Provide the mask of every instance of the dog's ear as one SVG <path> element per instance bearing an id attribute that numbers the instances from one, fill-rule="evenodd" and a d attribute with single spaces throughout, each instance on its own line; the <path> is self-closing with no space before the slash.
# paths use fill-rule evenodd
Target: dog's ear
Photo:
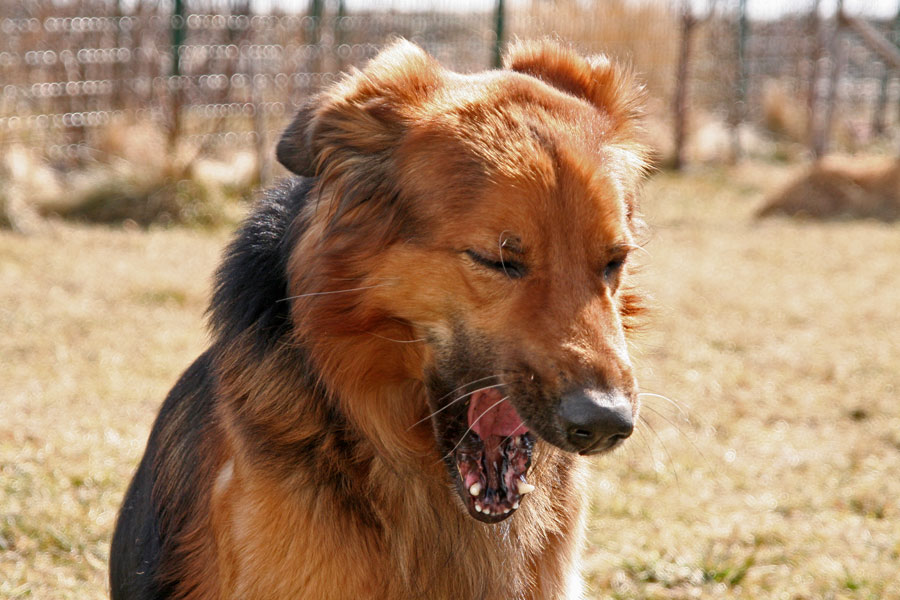
<path id="1" fill-rule="evenodd" d="M 585 58 L 572 49 L 549 40 L 518 42 L 512 45 L 505 58 L 504 65 L 507 69 L 532 76 L 560 90 L 589 102 L 608 116 L 610 127 L 607 131 L 611 142 L 604 150 L 608 154 L 614 154 L 619 176 L 623 179 L 626 189 L 635 190 L 647 172 L 650 155 L 649 148 L 642 142 L 643 134 L 641 124 L 645 94 L 643 86 L 637 83 L 630 68 L 619 66 L 603 55 Z M 625 198 L 629 221 L 636 231 L 640 226 L 636 193 L 628 193 Z"/>
<path id="2" fill-rule="evenodd" d="M 316 106 L 315 99 L 308 101 L 301 107 L 291 123 L 284 132 L 276 148 L 276 157 L 283 166 L 294 173 L 302 176 L 311 177 L 315 175 L 316 163 L 311 153 L 311 135 L 310 126 Z"/>
<path id="3" fill-rule="evenodd" d="M 610 116 L 614 129 L 625 130 L 634 126 L 641 113 L 644 95 L 643 87 L 637 84 L 630 69 L 621 67 L 602 55 L 586 58 L 571 49 L 550 40 L 513 43 L 505 57 L 504 68 L 533 76 L 554 87 L 590 102 Z"/>
<path id="4" fill-rule="evenodd" d="M 301 109 L 282 137 L 277 148 L 277 159 L 292 172 L 306 176 L 321 176 L 327 180 L 339 180 L 345 195 L 351 193 L 356 199 L 342 198 L 338 213 L 346 211 L 346 202 L 355 203 L 376 192 L 376 187 L 389 179 L 392 154 L 423 104 L 442 83 L 442 71 L 437 62 L 417 46 L 404 40 L 400 40 L 378 54 L 362 71 L 353 70 L 338 83 L 320 93 Z"/>

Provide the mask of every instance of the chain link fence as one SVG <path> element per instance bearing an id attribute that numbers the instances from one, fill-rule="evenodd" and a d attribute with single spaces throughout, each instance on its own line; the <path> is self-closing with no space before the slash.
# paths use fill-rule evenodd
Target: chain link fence
<path id="1" fill-rule="evenodd" d="M 25 144 L 60 166 L 97 159 L 97 140 L 106 129 L 130 120 L 153 122 L 171 142 L 188 141 L 208 152 L 238 148 L 255 148 L 265 169 L 277 134 L 300 103 L 348 67 L 361 65 L 394 37 L 411 39 L 456 71 L 477 71 L 495 65 L 497 48 L 509 39 L 556 36 L 587 52 L 604 52 L 632 63 L 646 82 L 651 96 L 651 134 L 663 157 L 687 152 L 687 160 L 723 160 L 767 148 L 781 139 L 817 154 L 827 149 L 897 148 L 900 126 L 900 68 L 844 26 L 835 11 L 810 0 L 776 11 L 764 0 L 722 0 L 701 5 L 632 0 L 484 1 L 415 3 L 386 0 L 363 3 L 340 0 L 31 0 L 0 5 L 0 145 Z M 855 5 L 852 12 L 896 49 L 900 38 L 900 1 L 872 0 Z"/>

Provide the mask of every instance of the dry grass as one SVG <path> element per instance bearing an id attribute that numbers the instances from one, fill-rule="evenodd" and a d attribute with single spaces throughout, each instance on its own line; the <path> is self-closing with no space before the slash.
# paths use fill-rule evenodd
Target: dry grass
<path id="1" fill-rule="evenodd" d="M 825 223 L 753 218 L 764 197 L 794 173 L 764 165 L 681 176 L 661 174 L 648 186 L 646 208 L 655 230 L 642 276 L 658 305 L 651 327 L 634 349 L 644 388 L 679 401 L 688 418 L 659 397 L 644 397 L 646 426 L 616 455 L 598 461 L 586 568 L 596 597 L 633 598 L 857 599 L 900 598 L 900 402 L 900 343 L 897 339 L 900 239 L 897 227 L 877 222 Z M 211 274 L 226 234 L 180 230 L 128 231 L 60 225 L 28 238 L 0 231 L 0 395 L 0 598 L 104 598 L 109 535 L 116 510 L 164 393 L 206 342 L 201 320 Z"/>
<path id="2" fill-rule="evenodd" d="M 804 218 L 825 219 L 852 219 L 869 218 L 890 221 L 900 220 L 900 160 L 884 157 L 830 156 L 816 164 L 810 169 L 772 197 L 760 212 L 760 217 L 780 214 Z"/>

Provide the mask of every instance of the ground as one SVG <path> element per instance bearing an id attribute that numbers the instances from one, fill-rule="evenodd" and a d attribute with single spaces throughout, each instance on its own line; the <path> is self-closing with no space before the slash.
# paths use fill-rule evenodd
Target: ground
<path id="1" fill-rule="evenodd" d="M 644 404 L 640 429 L 621 451 L 597 460 L 585 569 L 593 598 L 900 599 L 900 257 L 900 226 L 868 221 L 819 223 L 753 217 L 765 198 L 792 173 L 788 167 L 756 164 L 735 169 L 656 175 L 647 187 L 643 206 L 652 227 L 639 277 L 654 297 L 644 333 L 632 345 L 644 392 Z M 207 344 L 203 318 L 212 273 L 229 232 L 178 228 L 147 231 L 57 224 L 34 236 L 0 234 L 0 598 L 94 599 L 106 597 L 106 562 L 116 510 L 141 453 L 160 402 L 178 375 Z"/>

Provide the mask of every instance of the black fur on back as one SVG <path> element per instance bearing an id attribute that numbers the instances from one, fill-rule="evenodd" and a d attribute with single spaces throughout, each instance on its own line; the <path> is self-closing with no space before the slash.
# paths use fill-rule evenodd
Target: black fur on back
<path id="1" fill-rule="evenodd" d="M 198 488 L 203 479 L 199 474 L 198 451 L 214 424 L 213 408 L 214 380 L 211 370 L 211 357 L 209 351 L 200 357 L 184 373 L 168 395 L 153 426 L 143 458 L 126 494 L 119 513 L 110 549 L 110 590 L 112 600 L 161 600 L 171 597 L 174 592 L 172 582 L 161 581 L 157 578 L 160 563 L 165 552 L 165 541 L 161 525 L 166 516 L 161 512 L 166 511 L 169 515 L 188 514 L 192 502 L 196 501 Z M 165 507 L 155 506 L 152 492 L 155 484 L 162 478 L 173 476 L 162 470 L 174 467 L 181 471 L 174 476 L 185 480 L 179 495 L 167 499 Z"/>
<path id="2" fill-rule="evenodd" d="M 110 586 L 112 600 L 160 600 L 171 597 L 175 590 L 172 582 L 158 577 L 160 562 L 171 562 L 170 537 L 181 529 L 183 517 L 207 509 L 197 505 L 214 476 L 202 458 L 210 453 L 205 448 L 218 433 L 215 413 L 216 381 L 216 351 L 207 351 L 188 368 L 168 395 L 153 426 L 143 458 L 125 496 L 118 518 L 110 550 Z M 267 192 L 241 227 L 225 252 L 223 261 L 217 272 L 211 305 L 208 312 L 215 346 L 223 347 L 249 330 L 256 352 L 265 353 L 291 329 L 286 268 L 293 247 L 307 225 L 298 218 L 314 183 L 312 179 L 295 178 L 285 181 Z M 161 503 L 153 498 L 153 489 L 161 484 L 172 493 Z"/>
<path id="3" fill-rule="evenodd" d="M 286 272 L 287 262 L 298 237 L 308 224 L 296 222 L 296 218 L 305 204 L 315 180 L 308 178 L 294 178 L 285 181 L 268 191 L 252 214 L 244 223 L 227 249 L 222 264 L 217 272 L 215 287 L 209 311 L 210 325 L 219 343 L 227 343 L 250 328 L 255 331 L 256 350 L 264 352 L 291 329 Z"/>

